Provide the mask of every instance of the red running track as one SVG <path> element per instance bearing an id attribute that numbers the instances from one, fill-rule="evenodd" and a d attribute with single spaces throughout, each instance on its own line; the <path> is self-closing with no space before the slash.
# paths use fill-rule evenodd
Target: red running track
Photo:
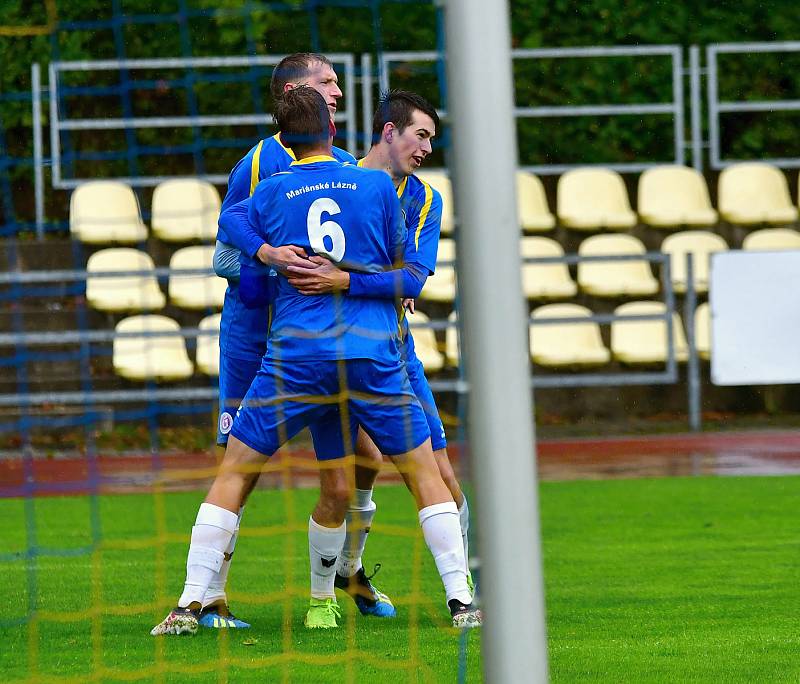
<path id="1" fill-rule="evenodd" d="M 590 479 L 705 475 L 763 475 L 800 474 L 800 431 L 760 431 L 544 440 L 538 442 L 538 466 L 540 479 L 547 480 Z M 149 454 L 101 454 L 91 460 L 84 456 L 56 458 L 33 458 L 11 457 L 0 460 L 0 497 L 75 495 L 95 492 L 111 493 L 185 490 L 208 487 L 216 465 L 215 455 L 208 452 L 170 454 L 154 457 Z M 309 450 L 280 451 L 269 463 L 260 481 L 262 487 L 313 486 L 317 483 L 316 461 Z M 380 477 L 381 482 L 400 482 L 399 475 L 388 463 Z M 450 449 L 452 459 L 458 465 L 461 449 L 456 446 Z"/>

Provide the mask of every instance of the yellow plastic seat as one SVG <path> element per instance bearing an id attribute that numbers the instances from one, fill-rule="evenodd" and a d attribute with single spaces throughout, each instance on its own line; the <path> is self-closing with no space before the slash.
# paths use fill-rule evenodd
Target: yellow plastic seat
<path id="1" fill-rule="evenodd" d="M 653 275 L 649 262 L 644 260 L 602 261 L 586 261 L 578 263 L 577 280 L 581 290 L 589 294 L 600 297 L 635 297 L 656 294 L 659 289 L 659 282 Z M 582 242 L 579 248 L 579 255 L 584 256 L 634 255 L 647 253 L 645 247 L 639 239 L 631 235 L 617 234 L 601 234 L 589 237 Z"/>
<path id="2" fill-rule="evenodd" d="M 73 237 L 82 242 L 92 244 L 102 244 L 119 243 L 130 244 L 142 242 L 147 239 L 147 228 L 142 219 L 138 201 L 131 187 L 124 183 L 116 181 L 89 181 L 78 186 L 73 192 L 70 199 L 70 231 Z"/>
<path id="3" fill-rule="evenodd" d="M 219 345 L 219 334 L 221 319 L 221 314 L 213 314 L 202 319 L 199 324 L 198 328 L 202 331 L 214 331 L 214 335 L 198 335 L 197 339 L 196 354 L 196 366 L 199 371 L 209 376 L 215 377 L 219 375 L 219 358 L 220 354 Z"/>
<path id="4" fill-rule="evenodd" d="M 671 278 L 674 290 L 679 293 L 687 292 L 686 254 L 691 252 L 693 256 L 694 288 L 696 292 L 703 293 L 708 292 L 710 255 L 714 253 L 727 250 L 728 246 L 724 239 L 716 233 L 700 230 L 683 231 L 667 236 L 662 243 L 660 251 L 671 256 Z"/>
<path id="5" fill-rule="evenodd" d="M 548 206 L 544 188 L 540 179 L 534 174 L 518 170 L 516 174 L 516 184 L 518 207 L 518 214 L 520 225 L 523 231 L 530 233 L 546 232 L 555 228 L 555 219 Z"/>
<path id="6" fill-rule="evenodd" d="M 458 328 L 452 326 L 447 328 L 445 338 L 445 353 L 446 361 L 448 365 L 457 367 L 460 363 L 460 348 Z M 448 322 L 453 323 L 457 323 L 458 319 L 457 312 L 453 310 L 448 317 Z"/>
<path id="7" fill-rule="evenodd" d="M 638 212 L 641 219 L 645 224 L 658 228 L 691 227 L 707 227 L 715 225 L 718 219 L 718 213 L 712 208 L 706 183 L 702 175 L 694 169 L 677 165 L 668 165 L 648 169 L 640 177 L 638 187 Z"/>
<path id="8" fill-rule="evenodd" d="M 147 380 L 166 381 L 184 380 L 193 374 L 193 365 L 187 354 L 184 338 L 179 334 L 168 335 L 115 337 L 113 344 L 113 366 L 116 373 L 127 379 L 141 381 Z M 174 319 L 159 315 L 139 315 L 126 318 L 119 322 L 115 329 L 115 333 L 175 333 L 181 329 Z"/>
<path id="9" fill-rule="evenodd" d="M 167 242 L 185 242 L 194 240 L 211 241 L 215 239 L 217 232 L 217 225 L 221 204 L 219 195 L 215 187 L 206 181 L 191 178 L 167 180 L 161 183 L 156 187 L 153 194 L 151 223 L 154 234 L 160 239 Z"/>
<path id="10" fill-rule="evenodd" d="M 789 228 L 766 228 L 749 233 L 744 239 L 742 245 L 742 249 L 750 251 L 772 251 L 795 250 L 800 249 L 800 232 Z"/>
<path id="11" fill-rule="evenodd" d="M 792 223 L 798 219 L 798 209 L 792 205 L 786 178 L 778 168 L 766 163 L 749 162 L 729 166 L 722 171 L 719 177 L 718 194 L 719 211 L 722 218 L 731 223 L 746 226 L 765 224 L 777 225 Z"/>
<path id="12" fill-rule="evenodd" d="M 631 365 L 643 364 L 666 363 L 668 355 L 667 327 L 665 320 L 642 320 L 640 321 L 616 321 L 611 324 L 611 352 L 616 360 Z M 642 315 L 665 314 L 666 309 L 665 303 L 658 301 L 639 301 L 623 304 L 614 310 L 615 315 Z M 679 315 L 673 312 L 673 334 L 675 357 L 677 361 L 685 361 L 688 357 L 688 347 L 684 330 Z"/>
<path id="13" fill-rule="evenodd" d="M 170 261 L 170 269 L 174 270 L 185 269 L 204 269 L 210 271 L 209 275 L 189 275 L 171 274 L 169 282 L 169 296 L 172 303 L 185 309 L 200 310 L 211 308 L 222 308 L 227 284 L 226 280 L 215 275 L 212 266 L 214 246 L 192 246 L 177 250 L 173 255 Z"/>
<path id="14" fill-rule="evenodd" d="M 455 242 L 451 239 L 444 238 L 439 241 L 437 256 L 437 264 L 435 273 L 428 277 L 420 295 L 420 299 L 426 299 L 431 301 L 450 302 L 455 299 L 456 289 L 456 281 L 455 268 L 453 263 L 455 258 Z M 439 262 L 451 262 L 451 265 L 444 265 Z"/>
<path id="15" fill-rule="evenodd" d="M 709 304 L 706 302 L 698 306 L 695 311 L 694 318 L 695 346 L 699 357 L 705 360 L 710 360 L 711 352 L 711 330 L 710 309 Z"/>
<path id="16" fill-rule="evenodd" d="M 577 292 L 577 286 L 571 277 L 566 263 L 522 263 L 522 277 L 523 291 L 527 299 L 561 299 L 573 297 Z M 520 242 L 521 258 L 548 257 L 564 257 L 564 251 L 560 244 L 554 240 L 544 237 L 523 237 Z"/>
<path id="17" fill-rule="evenodd" d="M 90 306 L 95 309 L 108 312 L 147 311 L 161 310 L 165 305 L 166 298 L 160 289 L 154 272 L 155 266 L 151 257 L 144 252 L 131 248 L 109 248 L 98 251 L 89 258 L 87 265 L 86 297 Z M 134 276 L 92 276 L 95 272 L 149 271 L 148 275 Z"/>
<path id="18" fill-rule="evenodd" d="M 617 172 L 607 169 L 593 169 L 586 168 L 568 171 L 559 178 L 557 190 L 557 212 L 559 220 L 566 227 L 577 230 L 592 231 L 600 229 L 617 230 L 626 230 L 635 226 L 637 222 L 637 216 L 631 209 L 627 191 L 622 178 Z"/>
<path id="19" fill-rule="evenodd" d="M 441 234 L 447 236 L 453 233 L 455 224 L 452 183 L 448 175 L 442 171 L 425 171 L 414 174 L 420 179 L 426 182 L 439 192 L 442 198 L 442 207 Z"/>
<path id="20" fill-rule="evenodd" d="M 434 329 L 427 327 L 419 327 L 430 322 L 429 316 L 418 310 L 413 314 L 408 314 L 408 319 L 410 328 L 414 341 L 415 352 L 417 356 L 422 363 L 423 367 L 426 372 L 435 372 L 441 370 L 444 366 L 445 360 L 443 354 L 439 351 Z"/>
<path id="21" fill-rule="evenodd" d="M 544 325 L 529 325 L 529 337 L 531 357 L 535 363 L 543 366 L 555 368 L 599 366 L 608 363 L 610 356 L 609 350 L 603 344 L 598 323 L 591 321 L 573 323 L 556 323 Z M 552 318 L 580 318 L 592 316 L 592 312 L 585 307 L 574 304 L 565 303 L 544 305 L 533 311 L 533 320 Z"/>

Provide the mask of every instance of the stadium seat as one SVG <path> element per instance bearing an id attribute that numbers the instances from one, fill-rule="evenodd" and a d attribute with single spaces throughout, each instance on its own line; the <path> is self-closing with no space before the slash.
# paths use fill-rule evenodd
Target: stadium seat
<path id="1" fill-rule="evenodd" d="M 679 232 L 667 236 L 662 243 L 660 251 L 671 256 L 671 278 L 674 290 L 679 293 L 685 293 L 687 288 L 686 255 L 690 251 L 693 255 L 694 289 L 699 293 L 708 292 L 710 255 L 715 252 L 726 251 L 728 247 L 724 239 L 718 234 L 702 230 L 692 230 Z"/>
<path id="2" fill-rule="evenodd" d="M 443 354 L 439 351 L 434 329 L 427 327 L 423 327 L 431 321 L 428 316 L 422 312 L 417 310 L 414 314 L 408 314 L 408 320 L 410 328 L 413 335 L 415 351 L 417 356 L 422 363 L 423 367 L 426 372 L 435 372 L 441 370 L 444 366 L 445 360 Z"/>
<path id="3" fill-rule="evenodd" d="M 445 351 L 446 361 L 449 365 L 457 367 L 460 363 L 460 348 L 458 328 L 452 326 L 447 328 L 445 338 Z M 448 317 L 448 322 L 453 323 L 457 323 L 458 319 L 457 312 L 453 310 Z"/>
<path id="4" fill-rule="evenodd" d="M 648 169 L 639 177 L 638 192 L 638 213 L 643 223 L 656 228 L 705 227 L 713 226 L 718 220 L 718 213 L 712 208 L 706 183 L 702 175 L 694 169 L 677 165 L 667 165 Z"/>
<path id="5" fill-rule="evenodd" d="M 442 205 L 441 234 L 447 236 L 453 233 L 455 224 L 452 185 L 449 176 L 443 171 L 425 171 L 414 174 L 420 179 L 426 182 L 439 192 L 442 198 Z"/>
<path id="6" fill-rule="evenodd" d="M 530 325 L 529 334 L 531 357 L 536 364 L 553 368 L 599 366 L 608 363 L 611 354 L 602 342 L 599 325 L 591 321 L 573 323 L 558 323 L 543 325 Z M 565 303 L 545 305 L 534 310 L 532 318 L 536 320 L 551 318 L 582 318 L 591 316 L 592 312 L 585 307 L 574 304 Z"/>
<path id="7" fill-rule="evenodd" d="M 193 374 L 193 366 L 188 356 L 182 334 L 159 336 L 143 336 L 115 337 L 113 344 L 113 366 L 116 373 L 124 378 L 141 381 L 147 380 L 166 381 L 184 380 Z M 139 315 L 126 318 L 119 322 L 115 329 L 115 333 L 156 333 L 160 332 L 175 333 L 181 329 L 174 319 L 159 315 Z"/>
<path id="8" fill-rule="evenodd" d="M 709 360 L 711 355 L 711 330 L 710 309 L 709 304 L 706 302 L 698 306 L 695 311 L 694 318 L 695 347 L 700 358 L 705 360 Z"/>
<path id="9" fill-rule="evenodd" d="M 94 253 L 89 259 L 87 265 L 86 295 L 87 301 L 92 308 L 108 312 L 150 311 L 159 310 L 165 306 L 166 298 L 160 289 L 154 272 L 155 266 L 151 257 L 144 252 L 131 248 L 107 248 Z M 148 275 L 134 276 L 118 276 L 104 277 L 91 274 L 105 272 L 123 272 L 148 271 Z"/>
<path id="10" fill-rule="evenodd" d="M 536 233 L 550 231 L 555 227 L 555 218 L 550 211 L 543 186 L 540 179 L 534 174 L 518 170 L 516 174 L 516 183 L 519 221 L 522 230 L 529 233 Z"/>
<path id="11" fill-rule="evenodd" d="M 617 172 L 607 169 L 593 169 L 585 168 L 568 171 L 559 178 L 557 192 L 557 212 L 559 220 L 565 227 L 577 230 L 592 231 L 599 229 L 618 230 L 626 230 L 635 226 L 637 222 L 637 216 L 631 209 L 626 188 L 622 178 Z"/>
<path id="12" fill-rule="evenodd" d="M 131 187 L 124 183 L 116 181 L 89 181 L 78 186 L 73 192 L 70 199 L 70 232 L 74 238 L 84 243 L 95 244 L 125 243 L 130 244 L 142 242 L 147 239 L 147 228 L 142 220 L 138 201 Z"/>
<path id="13" fill-rule="evenodd" d="M 742 247 L 744 250 L 755 251 L 772 251 L 795 250 L 800 249 L 800 232 L 787 228 L 766 228 L 749 233 L 743 240 Z"/>
<path id="14" fill-rule="evenodd" d="M 455 258 L 455 243 L 452 239 L 444 238 L 439 241 L 436 270 L 434 274 L 428 277 L 421 293 L 420 298 L 432 301 L 449 302 L 455 300 L 456 277 L 453 262 Z M 444 265 L 439 262 L 451 262 L 451 265 Z"/>
<path id="15" fill-rule="evenodd" d="M 194 240 L 209 241 L 215 240 L 221 204 L 219 195 L 215 187 L 207 181 L 190 178 L 165 180 L 156 187 L 153 194 L 151 224 L 154 235 L 166 242 L 185 242 Z"/>
<path id="16" fill-rule="evenodd" d="M 172 303 L 182 308 L 194 310 L 202 310 L 210 308 L 221 308 L 223 304 L 227 282 L 213 273 L 212 263 L 214 251 L 214 246 L 192 246 L 177 250 L 173 255 L 170 261 L 170 270 L 189 269 L 205 269 L 209 271 L 210 275 L 187 275 L 171 274 L 169 282 L 169 296 Z"/>
<path id="17" fill-rule="evenodd" d="M 198 370 L 207 375 L 214 377 L 219 375 L 219 334 L 221 319 L 221 314 L 213 314 L 202 319 L 198 326 L 201 331 L 215 331 L 215 335 L 198 335 L 196 349 L 196 365 Z"/>
<path id="18" fill-rule="evenodd" d="M 719 212 L 723 219 L 733 224 L 747 226 L 766 224 L 776 225 L 792 223 L 798 219 L 798 210 L 791 203 L 787 181 L 783 173 L 777 168 L 769 164 L 748 162 L 733 165 L 724 169 L 719 176 L 718 193 Z"/>
<path id="19" fill-rule="evenodd" d="M 523 291 L 527 299 L 561 299 L 573 297 L 577 292 L 577 286 L 571 277 L 566 263 L 522 263 L 522 277 Z M 523 259 L 537 257 L 564 257 L 564 251 L 560 244 L 554 240 L 544 237 L 523 237 L 520 242 L 521 255 Z"/>
<path id="20" fill-rule="evenodd" d="M 577 278 L 580 289 L 591 295 L 601 297 L 635 297 L 656 294 L 659 289 L 659 282 L 653 275 L 648 260 L 602 261 L 583 261 L 578 264 Z M 580 244 L 579 255 L 584 256 L 634 255 L 647 253 L 645 247 L 639 239 L 631 235 L 617 234 L 602 234 L 589 237 Z"/>
<path id="21" fill-rule="evenodd" d="M 611 351 L 615 359 L 623 363 L 632 365 L 643 364 L 666 363 L 668 354 L 667 329 L 666 320 L 643 320 L 639 321 L 614 321 L 611 325 Z M 638 301 L 624 304 L 614 310 L 615 315 L 664 315 L 666 311 L 665 303 L 658 301 Z M 676 360 L 685 362 L 688 357 L 688 346 L 680 317 L 674 311 L 673 315 L 674 347 Z"/>

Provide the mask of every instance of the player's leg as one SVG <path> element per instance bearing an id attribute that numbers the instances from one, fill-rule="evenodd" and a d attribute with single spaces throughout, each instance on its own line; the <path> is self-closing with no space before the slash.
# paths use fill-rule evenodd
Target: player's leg
<path id="1" fill-rule="evenodd" d="M 174 610 L 150 632 L 154 635 L 191 633 L 197 632 L 200 609 L 210 582 L 220 570 L 238 522 L 238 512 L 252 489 L 265 460 L 284 443 L 308 424 L 309 405 L 301 402 L 277 400 L 278 387 L 287 387 L 287 394 L 293 394 L 292 377 L 288 376 L 285 368 L 265 360 L 238 412 L 229 437 L 225 455 L 210 490 L 198 513 L 187 558 L 187 574 L 183 592 Z"/>
<path id="2" fill-rule="evenodd" d="M 340 458 L 347 453 L 352 453 L 352 435 L 358 431 L 357 426 L 349 421 L 345 424 L 342 417 L 342 411 L 328 411 L 310 426 L 316 454 L 320 464 L 320 500 L 309 524 L 309 542 L 312 570 L 312 601 L 306 621 L 307 626 L 335 626 L 335 616 L 327 615 L 320 619 L 312 614 L 316 609 L 319 613 L 328 606 L 318 604 L 318 596 L 327 599 L 327 593 L 320 593 L 317 573 L 326 574 L 319 566 L 321 554 L 316 554 L 313 533 L 319 533 L 318 525 L 325 525 L 325 519 L 330 521 L 327 526 L 331 528 L 342 521 L 340 516 L 344 515 L 345 536 L 335 554 L 338 564 L 348 548 L 347 534 L 352 523 L 357 533 L 355 539 L 363 543 L 369 530 L 368 520 L 362 536 L 357 535 L 364 522 L 358 514 L 353 515 L 353 503 L 358 500 L 353 494 L 353 468 L 348 464 L 347 471 L 337 465 Z M 360 565 L 351 577 L 344 578 L 336 574 L 336 567 L 331 569 L 334 578 L 329 588 L 331 592 L 334 586 L 347 591 L 353 598 L 362 614 L 383 617 L 394 617 L 395 610 L 389 599 L 373 587 Z M 335 600 L 329 603 L 335 605 Z"/>
<path id="3" fill-rule="evenodd" d="M 467 582 L 466 565 L 459 524 L 458 509 L 448 488 L 443 480 L 432 451 L 427 419 L 411 388 L 407 373 L 402 365 L 387 365 L 372 361 L 352 362 L 347 370 L 350 387 L 377 399 L 392 397 L 393 401 L 373 401 L 352 398 L 350 402 L 355 418 L 383 453 L 390 457 L 397 467 L 416 502 L 423 534 L 435 561 L 444 585 L 447 601 L 455 626 L 478 626 L 481 621 L 481 613 L 471 606 L 472 596 Z"/>
<path id="4" fill-rule="evenodd" d="M 460 486 L 447 453 L 447 443 L 445 431 L 431 390 L 421 362 L 415 354 L 413 336 L 409 331 L 406 339 L 405 350 L 406 368 L 412 388 L 424 411 L 427 419 L 431 436 L 431 444 L 440 473 L 452 496 L 458 508 L 462 540 L 466 562 L 467 577 L 470 589 L 475 590 L 469 568 L 468 541 L 469 519 L 469 509 L 466 498 Z"/>
<path id="5" fill-rule="evenodd" d="M 260 367 L 260 360 L 248 360 L 231 357 L 221 352 L 220 359 L 219 390 L 219 416 L 217 436 L 217 444 L 224 447 L 227 443 L 236 412 Z M 237 524 L 220 570 L 212 580 L 203 601 L 200 622 L 201 626 L 216 628 L 248 628 L 250 625 L 236 617 L 230 610 L 226 593 L 227 581 L 244 510 L 243 505 L 238 514 Z M 250 484 L 251 489 L 257 484 L 257 476 Z"/>
<path id="6" fill-rule="evenodd" d="M 304 623 L 307 628 L 333 628 L 338 626 L 337 619 L 340 615 L 336 599 L 334 586 L 336 570 L 336 564 L 344 542 L 346 527 L 345 518 L 351 496 L 350 476 L 338 460 L 321 461 L 320 480 L 320 496 L 310 518 L 308 531 L 311 578 L 311 596 L 308 610 Z"/>
<path id="7" fill-rule="evenodd" d="M 267 456 L 231 436 L 217 475 L 204 502 L 200 507 L 192 530 L 190 546 L 187 556 L 187 572 L 183 591 L 176 606 L 162 622 L 151 630 L 151 635 L 197 633 L 202 602 L 210 583 L 219 572 L 225 559 L 225 554 L 238 525 L 238 512 L 243 505 L 247 494 L 252 488 L 251 483 L 256 478 Z"/>
<path id="8" fill-rule="evenodd" d="M 377 506 L 372 500 L 372 485 L 382 462 L 382 455 L 364 430 L 357 430 L 356 449 L 355 492 L 349 501 L 346 516 L 346 534 L 339 556 L 336 569 L 335 586 L 350 595 L 363 615 L 379 617 L 395 617 L 396 611 L 390 599 L 372 584 L 371 579 L 374 574 L 367 576 L 361 560 Z M 323 454 L 326 445 L 343 441 L 341 419 L 329 417 L 310 426 L 317 455 Z"/>

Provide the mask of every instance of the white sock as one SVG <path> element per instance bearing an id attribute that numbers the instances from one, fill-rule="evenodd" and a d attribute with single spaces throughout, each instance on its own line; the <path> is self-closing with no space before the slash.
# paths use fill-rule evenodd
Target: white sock
<path id="1" fill-rule="evenodd" d="M 376 504 L 371 500 L 372 490 L 356 490 L 355 500 L 348 510 L 346 517 L 346 535 L 337 566 L 336 572 L 345 577 L 352 577 L 362 568 L 362 558 L 367 538 L 376 510 Z"/>
<path id="2" fill-rule="evenodd" d="M 346 523 L 342 523 L 338 528 L 329 528 L 320 525 L 310 517 L 308 533 L 311 574 L 311 596 L 318 599 L 335 598 L 334 584 L 337 558 L 341 552 L 346 533 Z"/>
<path id="3" fill-rule="evenodd" d="M 426 543 L 432 554 L 444 585 L 447 600 L 456 599 L 467 605 L 471 603 L 471 597 L 466 578 L 466 565 L 463 546 L 460 537 L 458 509 L 455 503 L 451 501 L 425 507 L 419 511 L 419 519 Z"/>
<path id="4" fill-rule="evenodd" d="M 227 596 L 225 591 L 232 558 L 238 538 L 244 507 L 240 507 L 236 527 L 230 542 L 225 550 L 224 558 L 221 569 L 211 581 L 203 599 L 203 605 L 204 607 L 218 601 L 223 601 L 227 606 Z"/>
<path id="5" fill-rule="evenodd" d="M 469 509 L 465 495 L 462 493 L 462 503 L 458 510 L 461 533 L 467 572 L 469 575 L 469 555 L 468 551 L 469 543 L 468 539 L 469 523 Z"/>
<path id="6" fill-rule="evenodd" d="M 224 551 L 228 546 L 235 531 L 238 519 L 236 514 L 221 507 L 204 502 L 199 509 L 194 527 L 192 529 L 191 543 L 187 557 L 187 574 L 184 590 L 178 602 L 178 607 L 188 607 L 191 602 L 202 603 L 208 586 L 221 569 L 224 558 Z"/>

